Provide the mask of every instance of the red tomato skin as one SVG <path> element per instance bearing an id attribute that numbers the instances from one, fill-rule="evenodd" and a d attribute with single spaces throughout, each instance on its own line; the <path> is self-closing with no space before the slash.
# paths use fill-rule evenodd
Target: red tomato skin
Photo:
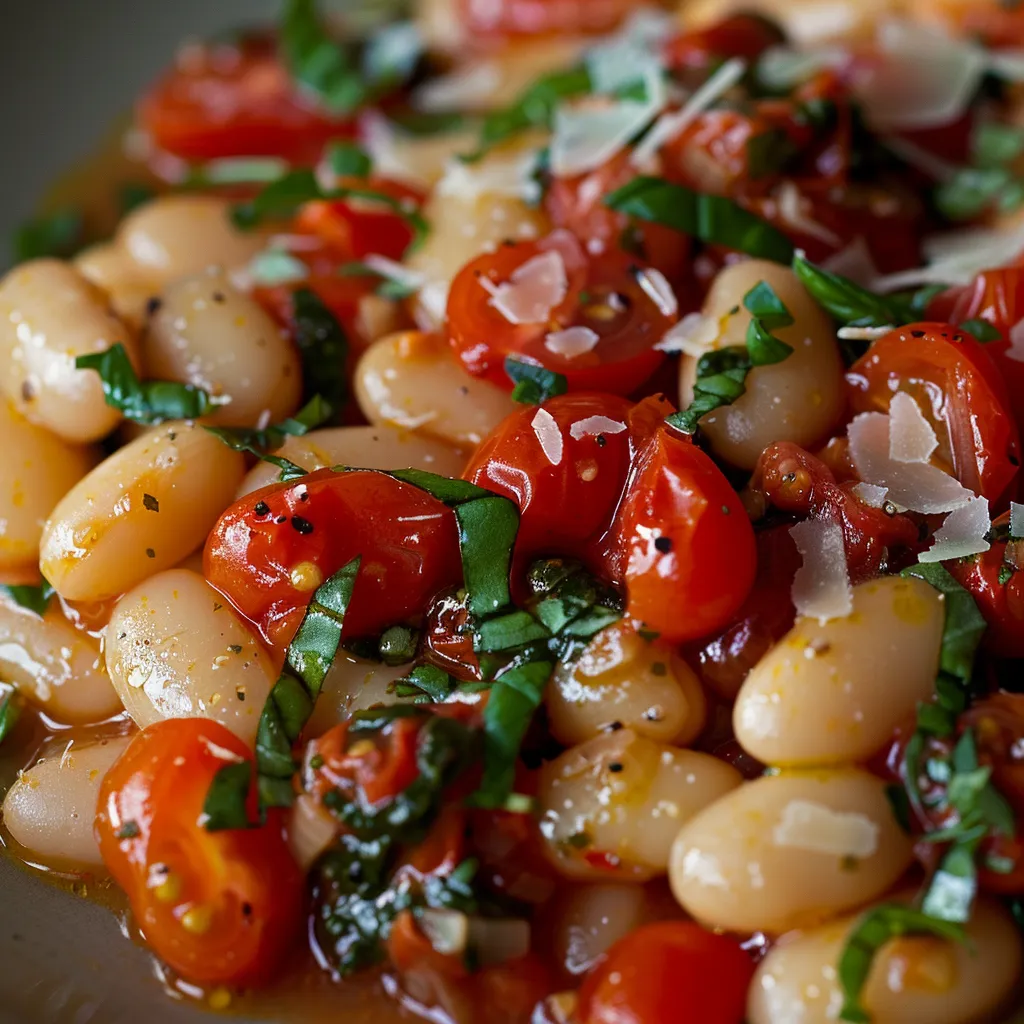
<path id="1" fill-rule="evenodd" d="M 739 57 L 753 63 L 768 48 L 785 43 L 785 35 L 777 25 L 767 18 L 754 13 L 743 13 L 729 16 L 706 27 L 682 33 L 668 41 L 662 55 L 671 70 L 693 69 L 702 70 L 722 58 Z"/>
<path id="2" fill-rule="evenodd" d="M 454 513 L 420 489 L 373 471 L 336 472 L 326 468 L 291 482 L 270 485 L 240 499 L 223 514 L 211 532 L 203 555 L 206 579 L 224 595 L 238 611 L 258 627 L 271 647 L 280 653 L 291 640 L 313 595 L 307 580 L 292 581 L 293 570 L 304 563 L 313 563 L 324 581 L 357 556 L 363 557 L 344 631 L 346 639 L 375 634 L 390 625 L 423 613 L 435 593 L 461 583 L 461 565 Z"/>
<path id="3" fill-rule="evenodd" d="M 874 342 L 869 351 L 852 365 L 847 373 L 847 395 L 853 412 L 886 411 L 894 393 L 909 388 L 923 390 L 931 402 L 933 418 L 947 425 L 955 474 L 966 487 L 988 498 L 997 509 L 1014 495 L 1020 461 L 1020 438 L 1009 408 L 1009 401 L 1004 382 L 986 349 L 971 336 L 948 323 L 923 322 L 900 327 Z"/>
<path id="4" fill-rule="evenodd" d="M 246 156 L 277 156 L 297 164 L 314 164 L 329 139 L 355 135 L 355 124 L 351 117 L 330 117 L 300 93 L 277 56 L 272 42 L 255 39 L 236 45 L 214 45 L 191 51 L 144 95 L 137 109 L 138 120 L 159 149 L 185 160 L 200 162 L 215 159 Z"/>
<path id="5" fill-rule="evenodd" d="M 748 991 L 755 965 L 734 940 L 710 932 L 689 921 L 666 921 L 640 926 L 613 945 L 582 983 L 577 1013 L 580 1024 L 743 1024 Z"/>
<path id="6" fill-rule="evenodd" d="M 135 918 L 156 954 L 187 980 L 202 985 L 264 986 L 287 958 L 300 933 L 304 909 L 304 876 L 288 850 L 280 811 L 270 811 L 266 824 L 254 828 L 208 832 L 200 824 L 207 792 L 216 772 L 231 761 L 253 762 L 247 746 L 220 723 L 205 719 L 170 719 L 152 725 L 139 734 L 104 778 L 100 791 L 95 832 L 105 864 L 129 897 Z M 183 914 L 198 907 L 201 914 L 212 911 L 209 926 L 191 931 L 183 925 Z M 251 786 L 249 806 L 250 821 L 257 820 L 255 785 Z M 129 838 L 118 837 L 129 821 L 135 824 L 137 834 Z M 160 880 L 166 880 L 168 893 L 161 899 Z"/>
<path id="7" fill-rule="evenodd" d="M 627 615 L 670 642 L 681 643 L 700 638 L 727 624 L 743 604 L 753 584 L 756 571 L 756 549 L 753 528 L 738 496 L 716 465 L 690 438 L 663 424 L 637 459 L 616 522 L 615 577 L 624 580 L 628 595 Z"/>

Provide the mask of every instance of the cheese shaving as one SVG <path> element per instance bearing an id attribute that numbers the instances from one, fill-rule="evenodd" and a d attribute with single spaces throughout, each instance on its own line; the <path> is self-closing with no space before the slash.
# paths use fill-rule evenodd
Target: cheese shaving
<path id="1" fill-rule="evenodd" d="M 808 520 L 791 527 L 790 533 L 804 562 L 794 577 L 792 588 L 792 600 L 798 614 L 816 618 L 820 623 L 849 615 L 853 608 L 853 596 L 846 559 L 843 531 L 836 522 L 822 520 Z"/>
<path id="2" fill-rule="evenodd" d="M 282 249 L 268 248 L 254 256 L 245 271 L 250 285 L 260 285 L 269 286 L 292 283 L 305 280 L 309 277 L 309 269 L 306 264 Z"/>
<path id="3" fill-rule="evenodd" d="M 1011 539 L 1024 539 L 1024 504 L 1010 501 L 1009 532 Z"/>
<path id="4" fill-rule="evenodd" d="M 889 409 L 890 422 L 889 427 L 890 438 L 889 449 L 890 458 L 900 463 L 927 463 L 938 446 L 938 440 L 932 427 L 923 414 L 916 400 L 904 392 L 897 392 L 892 398 Z"/>
<path id="5" fill-rule="evenodd" d="M 884 506 L 888 492 L 886 487 L 860 482 L 855 485 L 852 489 L 857 498 L 870 507 L 881 508 Z"/>
<path id="6" fill-rule="evenodd" d="M 649 268 L 639 271 L 636 275 L 636 281 L 665 317 L 674 317 L 678 311 L 678 300 L 671 286 L 663 274 L 655 268 Z"/>
<path id="7" fill-rule="evenodd" d="M 563 439 L 556 420 L 548 411 L 542 408 L 538 408 L 531 425 L 544 454 L 553 467 L 559 465 L 562 459 L 563 451 Z"/>
<path id="8" fill-rule="evenodd" d="M 672 353 L 682 352 L 696 359 L 713 349 L 720 333 L 720 325 L 717 319 L 705 316 L 699 312 L 693 312 L 685 315 L 679 322 L 669 329 L 660 341 L 654 346 L 657 350 Z"/>
<path id="9" fill-rule="evenodd" d="M 836 811 L 825 805 L 807 800 L 792 800 L 783 809 L 780 819 L 773 829 L 773 840 L 776 846 L 790 847 L 837 857 L 862 859 L 872 856 L 878 849 L 879 826 L 867 816 L 861 813 Z"/>
<path id="10" fill-rule="evenodd" d="M 570 435 L 575 441 L 587 436 L 595 436 L 621 433 L 627 429 L 627 424 L 601 415 L 593 415 L 577 421 L 570 426 Z"/>
<path id="11" fill-rule="evenodd" d="M 530 204 L 538 202 L 541 196 L 541 187 L 535 176 L 538 155 L 530 150 L 510 156 L 491 155 L 478 163 L 469 164 L 457 159 L 449 160 L 443 176 L 437 184 L 436 191 L 438 195 L 455 197 L 465 201 L 471 201 L 483 196 L 493 196 L 498 195 L 519 198 Z"/>
<path id="12" fill-rule="evenodd" d="M 991 545 L 986 536 L 991 527 L 989 503 L 985 497 L 973 497 L 964 505 L 950 512 L 934 535 L 933 545 L 919 556 L 919 562 L 931 563 L 962 557 L 987 551 Z"/>
<path id="13" fill-rule="evenodd" d="M 403 156 L 398 141 L 398 134 L 392 124 L 386 118 L 376 111 L 368 110 L 360 117 L 359 124 L 362 144 L 372 160 L 375 174 L 416 186 L 425 187 L 431 184 L 430 178 L 413 165 L 407 155 Z"/>
<path id="14" fill-rule="evenodd" d="M 837 333 L 837 337 L 841 340 L 864 341 L 874 341 L 888 333 L 894 329 L 894 325 L 884 325 L 872 327 L 863 327 L 845 326 L 840 328 Z"/>
<path id="15" fill-rule="evenodd" d="M 600 336 L 593 330 L 585 326 L 575 326 L 563 330 L 547 334 L 545 341 L 545 347 L 550 351 L 566 358 L 571 359 L 587 353 L 593 350 L 599 342 Z"/>
<path id="16" fill-rule="evenodd" d="M 567 273 L 563 257 L 556 251 L 550 250 L 539 254 L 526 261 L 513 272 L 508 282 L 496 286 L 486 277 L 480 277 L 480 283 L 491 295 L 490 304 L 504 316 L 507 321 L 515 325 L 543 323 L 548 320 L 552 310 L 564 300 L 568 289 Z"/>
<path id="17" fill-rule="evenodd" d="M 426 276 L 398 262 L 378 254 L 368 254 L 362 261 L 368 268 L 386 279 L 393 281 L 410 289 L 418 291 L 427 284 Z"/>

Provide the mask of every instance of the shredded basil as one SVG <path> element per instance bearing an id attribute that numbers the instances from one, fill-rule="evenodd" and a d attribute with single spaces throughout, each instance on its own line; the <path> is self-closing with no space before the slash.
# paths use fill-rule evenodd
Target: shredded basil
<path id="1" fill-rule="evenodd" d="M 348 388 L 345 369 L 349 348 L 349 342 L 343 326 L 316 293 L 310 289 L 300 287 L 292 295 L 294 329 L 294 339 L 302 360 L 304 392 L 323 395 L 335 415 L 342 411 L 348 396 Z"/>
<path id="2" fill-rule="evenodd" d="M 140 182 L 128 182 L 121 185 L 118 190 L 118 202 L 121 214 L 124 216 L 155 198 L 157 194 L 155 189 L 151 186 Z"/>
<path id="3" fill-rule="evenodd" d="M 966 937 L 960 925 L 936 919 L 923 912 L 900 904 L 889 903 L 874 907 L 862 916 L 846 941 L 837 966 L 838 978 L 844 1000 L 838 1019 L 854 1024 L 870 1024 L 871 1016 L 861 1004 L 860 996 L 869 976 L 875 956 L 884 945 L 894 938 L 908 934 L 933 935 L 955 942 L 966 942 Z"/>
<path id="4" fill-rule="evenodd" d="M 31 610 L 40 616 L 44 614 L 55 591 L 51 585 L 44 581 L 40 586 L 23 585 L 0 585 L 0 591 L 8 596 L 19 606 Z"/>
<path id="5" fill-rule="evenodd" d="M 24 223 L 16 229 L 12 242 L 14 262 L 21 262 L 37 258 L 50 257 L 68 258 L 80 250 L 85 240 L 84 218 L 80 210 L 70 208 L 59 210 Z"/>
<path id="6" fill-rule="evenodd" d="M 14 728 L 20 716 L 22 708 L 22 702 L 16 691 L 8 689 L 0 697 L 0 745 Z"/>
<path id="7" fill-rule="evenodd" d="M 701 419 L 714 410 L 733 403 L 745 393 L 745 379 L 752 368 L 779 363 L 792 354 L 793 348 L 773 335 L 773 331 L 793 324 L 792 315 L 770 285 L 762 280 L 744 296 L 744 305 L 752 315 L 747 330 L 745 348 L 731 347 L 707 353 L 698 361 L 692 401 L 688 407 L 668 417 L 667 421 L 671 426 L 690 434 L 695 432 Z"/>
<path id="8" fill-rule="evenodd" d="M 118 343 L 106 351 L 77 357 L 75 362 L 76 368 L 95 370 L 101 378 L 106 404 L 121 411 L 126 419 L 145 425 L 156 425 L 171 419 L 197 419 L 209 413 L 215 406 L 208 393 L 192 385 L 176 382 L 152 380 L 140 381 L 122 344 Z"/>
<path id="9" fill-rule="evenodd" d="M 453 111 L 444 111 L 432 112 L 409 109 L 401 111 L 391 116 L 391 123 L 407 134 L 418 137 L 427 137 L 454 132 L 466 126 L 468 115 Z"/>
<path id="10" fill-rule="evenodd" d="M 614 210 L 643 221 L 661 224 L 710 244 L 720 245 L 754 256 L 789 265 L 794 255 L 794 246 L 781 231 L 728 198 L 700 193 L 657 177 L 639 176 L 605 197 L 604 204 Z"/>
<path id="11" fill-rule="evenodd" d="M 442 703 L 455 690 L 456 682 L 448 673 L 433 665 L 423 664 L 414 668 L 405 676 L 392 682 L 388 687 L 389 691 L 401 697 L 412 697 L 435 703 Z"/>
<path id="12" fill-rule="evenodd" d="M 748 175 L 753 180 L 781 174 L 800 152 L 798 148 L 784 128 L 772 128 L 751 137 L 747 142 L 746 149 Z"/>
<path id="13" fill-rule="evenodd" d="M 208 831 L 246 829 L 251 827 L 246 807 L 252 776 L 252 766 L 249 760 L 224 765 L 217 771 L 204 799 L 202 825 Z"/>
<path id="14" fill-rule="evenodd" d="M 326 164 L 336 176 L 364 178 L 368 177 L 372 169 L 372 159 L 360 146 L 350 140 L 335 140 L 328 144 L 325 150 L 324 157 Z"/>
<path id="15" fill-rule="evenodd" d="M 885 296 L 874 293 L 843 276 L 817 266 L 799 254 L 793 257 L 792 269 L 812 298 L 839 323 L 845 326 L 879 327 L 888 325 L 897 326 L 912 322 L 918 318 L 908 302 L 895 296 Z"/>
<path id="16" fill-rule="evenodd" d="M 1014 163 L 1024 150 L 1024 131 L 1017 127 L 996 123 L 979 123 L 973 131 L 971 142 L 971 165 L 958 169 L 953 176 L 936 187 L 933 197 L 938 211 L 951 220 L 973 219 L 989 211 L 1010 212 L 1024 203 L 1024 179 L 1017 173 Z"/>
<path id="17" fill-rule="evenodd" d="M 557 395 L 565 394 L 567 390 L 567 380 L 564 375 L 508 355 L 505 361 L 505 371 L 515 385 L 512 392 L 512 400 L 529 405 L 538 405 Z"/>
<path id="18" fill-rule="evenodd" d="M 980 343 L 986 344 L 996 341 L 1002 340 L 1002 334 L 994 325 L 983 319 L 968 319 L 959 324 L 960 329 L 970 334 Z"/>
<path id="19" fill-rule="evenodd" d="M 213 187 L 232 185 L 264 185 L 275 181 L 287 172 L 289 168 L 288 162 L 278 157 L 227 157 L 191 166 L 182 185 L 183 188 L 206 189 Z"/>

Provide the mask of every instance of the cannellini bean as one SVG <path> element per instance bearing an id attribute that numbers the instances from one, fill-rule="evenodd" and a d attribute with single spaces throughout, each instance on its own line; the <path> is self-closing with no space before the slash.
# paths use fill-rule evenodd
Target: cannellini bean
<path id="1" fill-rule="evenodd" d="M 566 745 L 580 743 L 604 733 L 614 722 L 631 729 L 640 735 L 666 743 L 684 745 L 692 741 L 702 729 L 706 715 L 706 701 L 699 682 L 687 663 L 668 645 L 644 640 L 633 628 L 618 623 L 598 633 L 573 665 L 560 665 L 546 691 L 546 702 L 551 732 L 558 741 Z"/>
<path id="2" fill-rule="evenodd" d="M 444 443 L 384 424 L 375 426 L 341 427 L 315 430 L 301 437 L 289 437 L 275 454 L 311 471 L 338 465 L 387 470 L 414 468 L 426 470 L 445 476 L 459 477 L 465 467 L 466 459 L 463 453 Z M 261 462 L 248 473 L 241 485 L 240 496 L 277 481 L 281 471 L 272 464 Z"/>
<path id="3" fill-rule="evenodd" d="M 507 416 L 518 408 L 510 393 L 489 382 L 469 376 L 454 357 L 448 344 L 442 336 L 412 331 L 389 336 L 370 346 L 357 365 L 354 386 L 360 409 L 373 424 L 389 423 L 461 447 L 474 447 Z"/>
<path id="4" fill-rule="evenodd" d="M 112 243 L 101 243 L 88 248 L 73 259 L 72 264 L 83 276 L 103 290 L 116 314 L 137 334 L 146 321 L 147 311 L 157 289 L 148 281 L 139 275 L 138 269 L 120 248 Z"/>
<path id="5" fill-rule="evenodd" d="M 888 15 L 899 15 L 904 7 L 904 0 L 836 0 L 825 5 L 819 0 L 787 0 L 783 4 L 777 0 L 691 0 L 681 6 L 680 17 L 687 30 L 708 25 L 738 12 L 760 12 L 780 23 L 794 42 L 805 44 L 836 40 L 848 42 L 853 38 L 874 38 L 877 23 Z M 927 0 L 927 7 L 934 9 L 936 0 Z"/>
<path id="6" fill-rule="evenodd" d="M 0 396 L 0 450 L 4 453 L 0 461 L 0 570 L 8 571 L 37 564 L 43 524 L 57 503 L 98 461 L 98 452 L 90 447 L 70 444 L 43 428 L 33 424 L 23 417 L 10 402 Z"/>
<path id="7" fill-rule="evenodd" d="M 232 500 L 244 473 L 244 459 L 199 426 L 175 421 L 149 432 L 117 451 L 81 480 L 59 503 L 44 528 L 40 556 L 42 572 L 62 596 L 70 600 L 97 601 L 120 595 L 148 576 L 172 566 L 196 549 L 203 541 L 219 515 Z"/>
<path id="8" fill-rule="evenodd" d="M 904 936 L 889 941 L 876 955 L 861 1000 L 874 1024 L 968 1024 L 997 1018 L 991 1015 L 1006 1004 L 1020 978 L 1023 960 L 1021 935 L 1004 907 L 984 896 L 975 903 L 970 922 L 966 925 L 967 943 L 962 944 L 932 936 Z M 847 936 L 859 919 L 859 915 L 832 922 L 822 927 L 784 937 L 761 962 L 749 990 L 747 1016 L 750 1024 L 833 1024 L 843 1001 L 835 970 Z"/>
<path id="9" fill-rule="evenodd" d="M 540 830 L 546 841 L 546 853 L 558 869 L 569 877 L 608 880 L 615 877 L 640 881 L 665 872 L 673 840 L 683 823 L 740 784 L 740 772 L 711 755 L 671 747 L 641 736 L 629 729 L 621 729 L 568 750 L 542 769 L 538 795 L 541 812 Z"/>
<path id="10" fill-rule="evenodd" d="M 211 196 L 179 194 L 159 197 L 131 212 L 121 223 L 114 240 L 142 276 L 158 285 L 165 285 L 178 278 L 197 273 L 211 266 L 218 266 L 228 270 L 245 266 L 265 244 L 265 236 L 258 232 L 243 232 L 234 227 L 229 217 L 230 203 L 226 200 Z"/>
<path id="11" fill-rule="evenodd" d="M 103 777 L 128 746 L 131 736 L 113 736 L 92 742 L 79 743 L 76 739 L 59 747 L 21 774 L 8 791 L 3 802 L 3 820 L 12 837 L 23 847 L 49 865 L 88 868 L 103 868 L 103 862 L 93 831 L 100 786 Z"/>
<path id="12" fill-rule="evenodd" d="M 407 674 L 411 666 L 389 666 L 383 663 L 360 658 L 340 649 L 326 677 L 304 734 L 310 737 L 317 737 L 336 725 L 347 720 L 354 712 L 379 704 L 404 703 L 403 699 L 388 692 L 388 687 L 394 680 Z"/>
<path id="13" fill-rule="evenodd" d="M 217 720 L 252 746 L 265 700 L 278 676 L 270 657 L 252 631 L 199 574 L 178 568 L 157 574 L 122 597 L 115 607 L 106 635 L 106 664 L 112 681 L 130 715 L 141 728 L 167 718 L 200 717 Z"/>
<path id="14" fill-rule="evenodd" d="M 750 754 L 768 764 L 791 766 L 832 765 L 866 760 L 890 740 L 895 728 L 913 713 L 917 703 L 933 693 L 945 616 L 942 595 L 921 579 L 888 576 L 854 587 L 852 614 L 820 624 L 816 618 L 799 618 L 791 631 L 770 650 L 752 670 L 739 692 L 733 719 L 736 737 Z"/>
<path id="15" fill-rule="evenodd" d="M 0 677 L 14 684 L 21 694 L 44 709 L 49 716 L 63 724 L 83 724 L 100 722 L 122 711 L 121 702 L 105 671 L 98 642 L 86 633 L 75 628 L 65 617 L 56 601 L 52 601 L 42 618 L 31 610 L 19 606 L 9 597 L 0 592 Z"/>
<path id="16" fill-rule="evenodd" d="M 221 269 L 213 268 L 175 282 L 161 292 L 160 302 L 142 339 L 144 363 L 151 378 L 186 382 L 207 391 L 221 403 L 206 420 L 217 425 L 248 426 L 283 420 L 298 408 L 302 391 L 301 364 L 296 349 L 279 326 L 254 299 L 236 289 Z"/>
<path id="17" fill-rule="evenodd" d="M 99 376 L 95 371 L 75 369 L 75 357 L 107 350 L 115 344 L 122 344 L 138 369 L 136 342 L 124 323 L 110 310 L 106 294 L 69 264 L 53 259 L 38 259 L 17 266 L 0 281 L 0 388 L 27 418 L 72 442 L 92 442 L 109 433 L 121 419 L 120 412 L 106 404 Z"/>
<path id="18" fill-rule="evenodd" d="M 772 332 L 794 350 L 783 362 L 752 369 L 745 380 L 746 393 L 731 405 L 719 408 L 703 417 L 699 423 L 716 455 L 738 467 L 752 470 L 764 447 L 775 441 L 792 441 L 806 448 L 823 439 L 837 423 L 843 412 L 843 365 L 830 319 L 806 292 L 790 269 L 763 260 L 749 260 L 724 268 L 714 280 L 704 302 L 703 315 L 720 325 L 714 348 L 743 345 L 751 315 L 742 304 L 745 294 L 762 280 L 771 286 L 795 319 L 794 325 Z M 697 359 L 685 354 L 680 363 L 680 407 L 686 407 L 692 401 Z"/>
<path id="19" fill-rule="evenodd" d="M 911 843 L 895 820 L 881 779 L 863 771 L 853 769 L 823 772 L 787 772 L 746 783 L 685 823 L 672 848 L 669 878 L 676 897 L 687 912 L 708 925 L 742 933 L 761 931 L 776 933 L 817 922 L 877 897 L 896 881 L 912 861 Z"/>

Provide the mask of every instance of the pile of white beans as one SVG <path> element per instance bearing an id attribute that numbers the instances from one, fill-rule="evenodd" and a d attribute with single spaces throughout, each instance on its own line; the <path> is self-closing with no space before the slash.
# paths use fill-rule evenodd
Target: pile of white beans
<path id="1" fill-rule="evenodd" d="M 120 423 L 92 371 L 75 370 L 74 357 L 122 344 L 141 375 L 196 384 L 222 401 L 208 422 L 226 425 L 266 424 L 293 413 L 302 400 L 300 360 L 288 338 L 242 286 L 239 274 L 266 239 L 232 229 L 218 198 L 181 196 L 156 199 L 127 217 L 113 240 L 68 263 L 48 259 L 22 264 L 0 286 L 0 582 L 31 581 L 37 565 L 60 596 L 41 617 L 0 596 L 0 674 L 58 726 L 76 727 L 13 784 L 2 805 L 8 834 L 33 861 L 99 869 L 91 822 L 101 778 L 129 739 L 99 726 L 125 711 L 138 728 L 176 715 L 214 717 L 250 744 L 278 666 L 259 639 L 204 579 L 197 554 L 217 518 L 236 497 L 273 481 L 274 467 L 253 467 L 195 423 L 168 423 L 145 431 Z M 857 912 L 896 893 L 912 861 L 911 843 L 894 819 L 881 781 L 861 768 L 935 684 L 944 611 L 939 593 L 917 579 L 885 578 L 855 587 L 853 615 L 829 623 L 800 619 L 749 673 L 732 710 L 735 735 L 745 751 L 772 769 L 751 782 L 726 761 L 693 747 L 715 705 L 679 653 L 617 624 L 598 634 L 577 664 L 557 670 L 545 698 L 552 735 L 568 749 L 542 769 L 539 795 L 542 832 L 552 864 L 569 881 L 556 906 L 550 939 L 568 974 L 580 974 L 621 934 L 667 909 L 655 893 L 666 877 L 681 913 L 716 929 L 779 938 L 758 968 L 749 1003 L 749 1024 L 823 1024 L 834 1019 L 840 998 L 834 963 Z M 342 463 L 386 469 L 412 466 L 458 476 L 469 450 L 515 408 L 507 393 L 464 374 L 441 339 L 408 330 L 376 340 L 360 359 L 355 396 L 371 426 L 323 429 L 287 441 L 280 454 L 310 469 Z M 842 365 L 831 325 L 787 269 L 750 260 L 721 271 L 702 312 L 730 345 L 746 328 L 742 296 L 761 279 L 772 285 L 796 320 L 779 334 L 795 348 L 792 359 L 751 372 L 745 397 L 707 418 L 706 433 L 718 457 L 748 470 L 767 443 L 787 439 L 809 446 L 826 438 L 842 416 Z M 932 937 L 889 942 L 875 962 L 864 998 L 877 1024 L 971 1024 L 1004 1002 L 1022 969 L 1021 938 L 1001 906 L 982 898 L 968 930 L 974 945 L 957 946 Z M 542 213 L 517 199 L 495 195 L 484 201 L 434 195 L 428 212 L 436 228 L 415 260 L 428 277 L 445 279 L 490 241 L 545 231 Z M 309 728 L 313 736 L 386 695 L 397 670 L 344 655 L 337 660 Z M 313 804 L 299 800 L 293 819 L 293 848 L 307 864 L 332 840 L 334 827 Z M 77 614 L 109 602 L 109 624 L 90 632 Z M 96 443 L 116 429 L 125 444 L 104 459 Z M 683 402 L 692 388 L 694 360 L 686 356 L 679 381 Z"/>

